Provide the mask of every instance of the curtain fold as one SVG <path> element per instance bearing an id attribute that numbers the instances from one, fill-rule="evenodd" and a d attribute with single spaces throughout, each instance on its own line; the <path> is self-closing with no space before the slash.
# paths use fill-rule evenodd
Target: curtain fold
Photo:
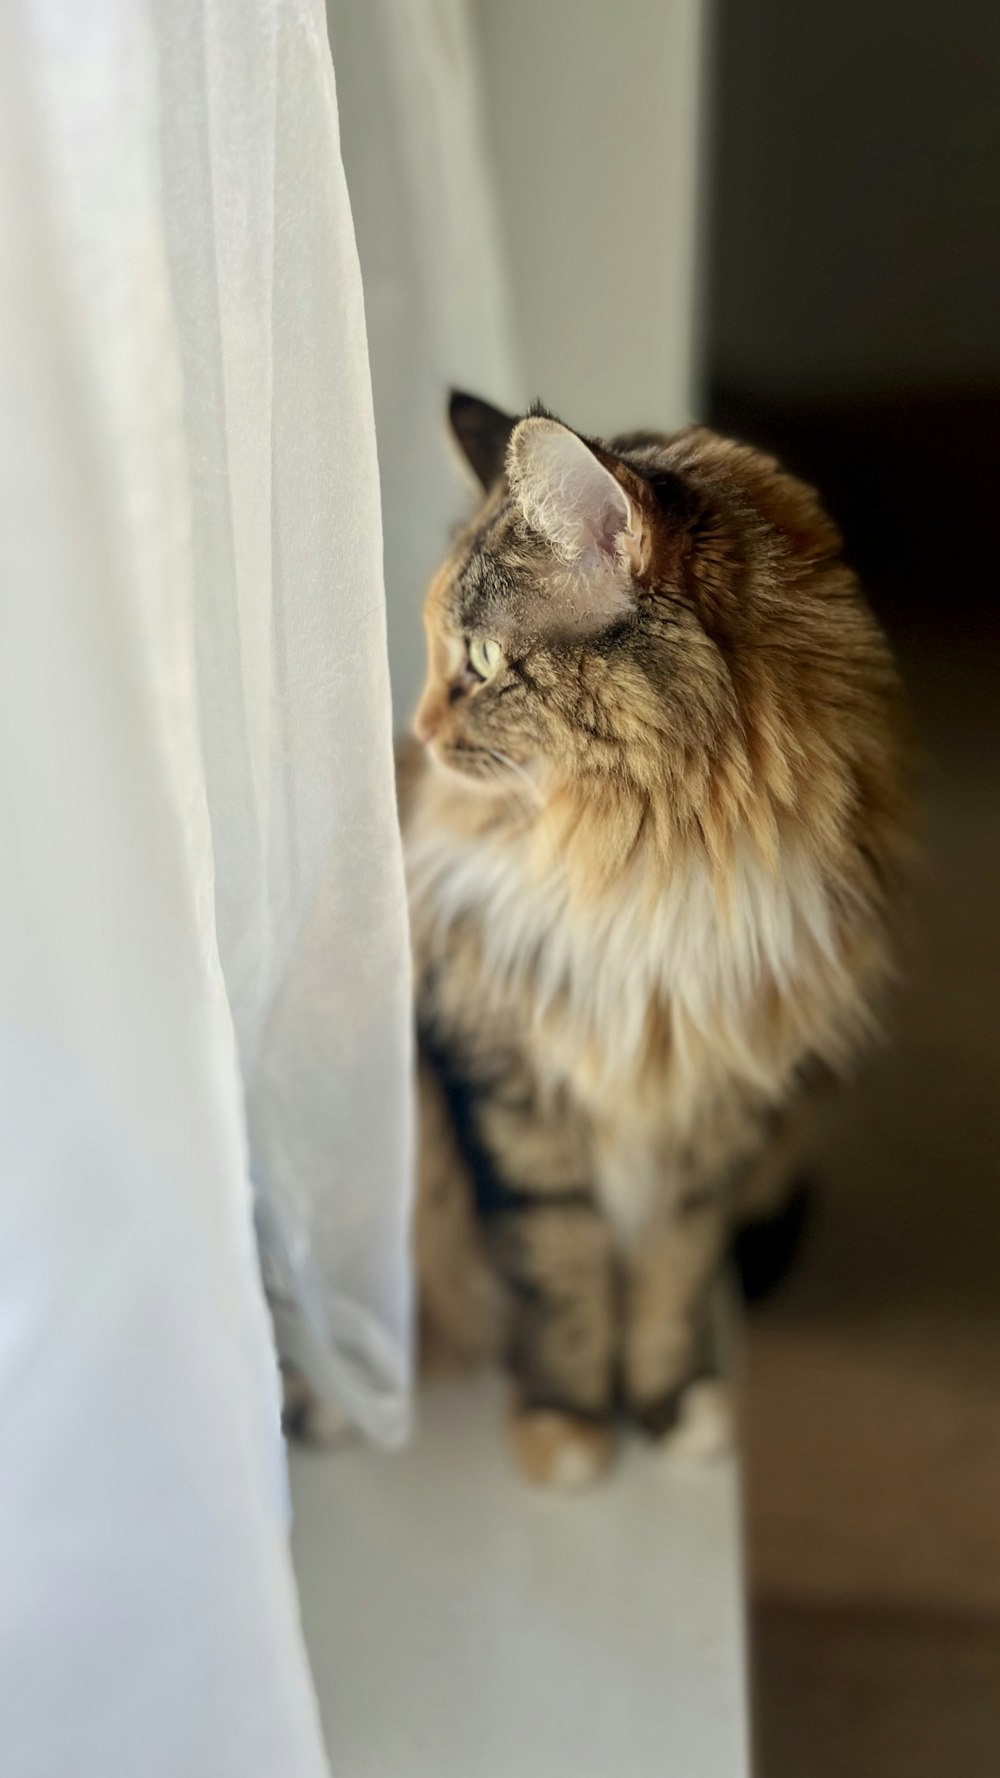
<path id="1" fill-rule="evenodd" d="M 410 1302 L 407 1242 L 409 1003 L 404 897 L 394 806 L 377 470 L 361 284 L 337 135 L 336 101 L 322 9 L 309 5 L 205 6 L 201 0 L 155 0 L 161 71 L 160 133 L 168 262 L 178 328 L 190 473 L 199 717 L 215 855 L 216 931 L 246 1085 L 259 1219 L 285 1341 L 319 1387 L 377 1439 L 397 1443 L 407 1432 Z"/>

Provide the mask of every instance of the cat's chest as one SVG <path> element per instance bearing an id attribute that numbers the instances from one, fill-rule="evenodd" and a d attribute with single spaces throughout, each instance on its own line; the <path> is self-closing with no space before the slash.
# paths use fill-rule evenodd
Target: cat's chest
<path id="1" fill-rule="evenodd" d="M 461 952 L 463 935 L 478 962 L 477 1002 L 480 1013 L 501 1012 L 542 1029 L 567 1028 L 625 1054 L 633 1052 L 641 1035 L 651 998 L 665 989 L 663 958 L 655 959 L 655 938 L 643 934 L 630 898 L 626 894 L 583 908 L 559 868 L 535 873 L 516 851 L 433 838 L 408 845 L 407 868 L 414 925 L 425 946 L 444 967 Z"/>
<path id="2" fill-rule="evenodd" d="M 735 872 L 727 905 L 721 909 L 706 870 L 693 861 L 662 882 L 635 870 L 599 900 L 586 900 L 558 865 L 541 873 L 514 847 L 464 842 L 433 831 L 407 842 L 407 868 L 417 945 L 446 973 L 460 949 L 466 981 L 457 991 L 464 1021 L 516 1023 L 541 1067 L 562 1076 L 588 1097 L 665 1091 L 677 1076 L 689 1095 L 704 1071 L 716 1074 L 723 1056 L 741 1071 L 759 1067 L 759 1010 L 766 995 L 795 981 L 805 951 L 827 941 L 824 905 L 809 877 L 790 859 L 779 874 L 745 863 Z"/>

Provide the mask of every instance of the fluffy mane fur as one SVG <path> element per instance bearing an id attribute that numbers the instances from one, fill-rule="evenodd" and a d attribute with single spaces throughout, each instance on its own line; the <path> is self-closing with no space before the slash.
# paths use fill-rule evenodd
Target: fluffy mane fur
<path id="1" fill-rule="evenodd" d="M 519 1195 L 582 1191 L 619 1252 L 645 1230 L 665 1230 L 691 1192 L 716 1201 L 715 1250 L 741 1178 L 816 1069 L 841 1069 L 867 1035 L 891 959 L 891 938 L 908 850 L 907 752 L 900 694 L 890 656 L 815 494 L 762 455 L 701 430 L 583 441 L 542 411 L 518 423 L 462 396 L 451 417 L 460 440 L 470 416 L 483 502 L 433 582 L 426 607 L 430 670 L 416 725 L 428 751 L 403 760 L 401 785 L 421 1024 L 434 1078 L 450 1098 L 465 1175 L 463 1202 L 478 1204 L 490 1269 L 518 1294 L 494 1237 L 509 1226 L 482 1214 L 484 1188 Z M 504 1338 L 526 1397 L 594 1412 L 548 1357 L 521 1353 L 508 1288 Z M 634 1385 L 643 1412 L 685 1382 L 687 1358 Z M 612 1339 L 611 1369 L 630 1369 L 628 1328 Z M 497 1100 L 521 1092 L 521 1116 L 497 1117 Z M 489 671 L 477 672 L 476 642 L 489 641 Z M 425 1160 L 425 1180 L 442 1172 L 433 1155 Z M 426 1266 L 426 1298 L 440 1294 Z M 435 1248 L 424 1219 L 422 1250 Z"/>

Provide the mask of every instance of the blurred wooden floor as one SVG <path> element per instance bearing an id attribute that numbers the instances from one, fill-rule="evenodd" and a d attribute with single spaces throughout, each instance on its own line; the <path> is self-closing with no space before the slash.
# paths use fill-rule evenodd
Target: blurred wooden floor
<path id="1" fill-rule="evenodd" d="M 780 1299 L 755 1315 L 748 1337 L 748 1489 L 758 1778 L 998 1778 L 1000 1756 L 1000 657 L 991 649 L 953 647 L 944 625 L 942 639 L 915 652 L 907 675 L 930 757 L 927 867 L 907 980 L 897 1008 L 893 1047 L 868 1065 L 847 1102 L 822 1170 L 823 1196 L 806 1254 Z"/>

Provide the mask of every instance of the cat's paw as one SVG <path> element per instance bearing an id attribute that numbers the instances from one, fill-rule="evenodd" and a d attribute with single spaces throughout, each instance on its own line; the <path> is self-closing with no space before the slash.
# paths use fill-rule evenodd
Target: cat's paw
<path id="1" fill-rule="evenodd" d="M 282 1427 L 286 1437 L 319 1449 L 332 1449 L 352 1442 L 355 1430 L 343 1411 L 318 1396 L 302 1373 L 293 1366 L 283 1364 L 281 1371 L 283 1397 L 282 1414 Z"/>
<path id="2" fill-rule="evenodd" d="M 727 1384 L 716 1378 L 702 1378 L 688 1384 L 679 1394 L 673 1423 L 661 1433 L 658 1442 L 659 1451 L 674 1464 L 697 1465 L 715 1462 L 729 1455 L 734 1446 L 734 1420 L 731 1390 Z"/>
<path id="3" fill-rule="evenodd" d="M 578 1491 L 595 1483 L 609 1468 L 613 1449 L 613 1437 L 609 1427 L 565 1413 L 539 1409 L 518 1409 L 510 1416 L 509 1433 L 516 1464 L 521 1474 L 533 1484 L 564 1492 Z"/>

